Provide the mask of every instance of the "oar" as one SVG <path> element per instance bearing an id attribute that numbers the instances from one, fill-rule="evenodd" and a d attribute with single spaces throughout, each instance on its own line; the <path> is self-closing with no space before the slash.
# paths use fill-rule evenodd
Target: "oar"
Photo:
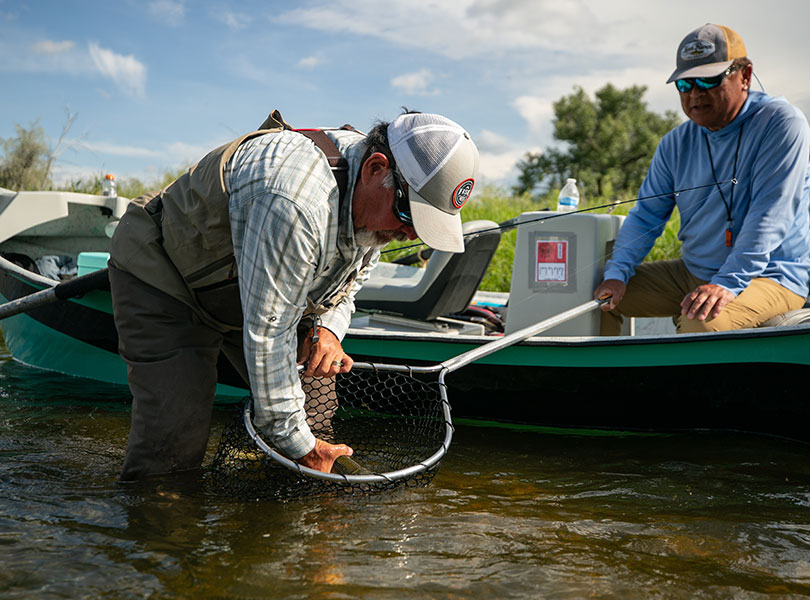
<path id="1" fill-rule="evenodd" d="M 80 296 L 92 290 L 109 288 L 108 275 L 107 269 L 101 269 L 88 274 L 65 281 L 54 286 L 8 302 L 0 307 L 0 320 L 61 300 Z"/>

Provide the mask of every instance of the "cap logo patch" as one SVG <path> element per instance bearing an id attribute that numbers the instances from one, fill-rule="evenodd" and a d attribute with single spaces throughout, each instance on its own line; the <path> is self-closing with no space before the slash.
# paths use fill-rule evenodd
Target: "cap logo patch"
<path id="1" fill-rule="evenodd" d="M 451 200 L 454 207 L 458 209 L 462 208 L 468 199 L 472 191 L 474 184 L 474 179 L 467 179 L 458 185 L 453 192 Z"/>
<path id="2" fill-rule="evenodd" d="M 697 60 L 711 55 L 715 52 L 716 48 L 714 43 L 706 40 L 695 40 L 686 44 L 681 48 L 680 55 L 682 60 Z"/>

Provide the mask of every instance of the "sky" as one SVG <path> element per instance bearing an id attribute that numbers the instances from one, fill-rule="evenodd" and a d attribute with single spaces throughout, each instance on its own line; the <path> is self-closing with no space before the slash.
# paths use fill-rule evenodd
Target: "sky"
<path id="1" fill-rule="evenodd" d="M 665 82 L 673 70 L 678 43 L 690 31 L 707 22 L 727 25 L 742 35 L 756 73 L 768 94 L 782 95 L 810 115 L 810 3 L 806 0 L 679 0 L 303 0 L 296 2 L 245 0 L 0 0 L 0 138 L 14 137 L 16 125 L 40 124 L 53 147 L 69 114 L 75 116 L 54 168 L 55 183 L 106 173 L 155 182 L 164 172 L 192 164 L 213 148 L 257 127 L 275 107 L 293 127 L 337 126 L 348 123 L 365 132 L 378 120 L 390 121 L 405 108 L 446 115 L 468 129 L 481 154 L 480 181 L 506 186 L 514 183 L 518 159 L 552 145 L 553 102 L 581 87 L 590 94 L 608 83 L 621 88 L 644 84 L 650 110 L 681 112 L 676 90 Z"/>

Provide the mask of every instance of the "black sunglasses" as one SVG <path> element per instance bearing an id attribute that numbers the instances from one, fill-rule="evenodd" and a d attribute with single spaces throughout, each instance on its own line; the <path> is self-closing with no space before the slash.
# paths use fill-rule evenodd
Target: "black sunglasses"
<path id="1" fill-rule="evenodd" d="M 407 193 L 403 189 L 403 185 L 396 170 L 392 170 L 392 178 L 394 186 L 394 201 L 392 207 L 393 212 L 395 217 L 404 224 L 409 225 L 413 224 L 409 201 Z"/>
<path id="2" fill-rule="evenodd" d="M 713 89 L 721 84 L 727 76 L 737 70 L 737 67 L 731 65 L 724 72 L 716 76 L 710 77 L 687 78 L 675 80 L 675 85 L 680 93 L 688 93 L 695 86 L 703 90 Z"/>

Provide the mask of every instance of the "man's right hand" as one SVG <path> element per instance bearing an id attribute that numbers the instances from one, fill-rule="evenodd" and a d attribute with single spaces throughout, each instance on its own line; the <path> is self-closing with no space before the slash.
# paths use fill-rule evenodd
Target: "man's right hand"
<path id="1" fill-rule="evenodd" d="M 307 377 L 333 377 L 338 373 L 347 373 L 352 369 L 353 361 L 350 356 L 344 353 L 340 341 L 335 334 L 325 327 L 320 326 L 319 331 L 319 341 L 313 345 L 311 331 L 301 342 L 298 353 L 297 361 L 299 365 L 306 364 L 306 369 L 303 374 Z"/>
<path id="2" fill-rule="evenodd" d="M 601 306 L 601 311 L 608 311 L 615 308 L 622 298 L 626 290 L 626 284 L 617 279 L 606 279 L 598 286 L 594 292 L 594 298 L 598 300 L 610 296 L 610 300 Z"/>
<path id="3" fill-rule="evenodd" d="M 307 454 L 297 460 L 297 462 L 304 466 L 327 473 L 331 472 L 332 467 L 336 459 L 340 456 L 345 455 L 350 456 L 354 453 L 352 448 L 344 444 L 333 445 L 316 438 L 315 445 L 313 449 Z"/>

